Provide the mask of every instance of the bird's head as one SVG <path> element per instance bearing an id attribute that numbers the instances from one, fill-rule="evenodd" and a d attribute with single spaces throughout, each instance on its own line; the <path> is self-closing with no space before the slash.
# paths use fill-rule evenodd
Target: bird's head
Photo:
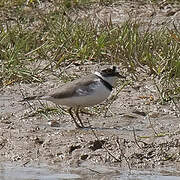
<path id="1" fill-rule="evenodd" d="M 107 68 L 101 71 L 100 74 L 104 80 L 105 80 L 111 84 L 113 87 L 115 83 L 115 81 L 119 78 L 126 78 L 120 74 L 117 70 L 117 68 L 118 67 L 114 66 L 111 68 Z"/>

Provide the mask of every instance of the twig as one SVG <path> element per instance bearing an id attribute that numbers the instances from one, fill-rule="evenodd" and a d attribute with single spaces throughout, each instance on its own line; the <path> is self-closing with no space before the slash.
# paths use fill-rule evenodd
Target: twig
<path id="1" fill-rule="evenodd" d="M 20 86 L 20 83 L 19 85 L 19 89 L 21 94 L 23 98 L 24 100 L 25 98 L 25 96 Z M 31 105 L 29 101 L 25 101 L 29 106 L 31 109 L 35 111 L 36 109 Z"/>
<path id="2" fill-rule="evenodd" d="M 95 170 L 88 168 L 87 169 L 93 172 L 99 174 L 103 174 Z"/>
<path id="3" fill-rule="evenodd" d="M 90 127 L 90 129 L 95 137 L 101 145 L 106 151 L 110 156 L 118 162 L 122 162 L 114 156 L 106 147 L 105 145 L 104 147 L 104 145 L 100 140 L 96 134 L 93 128 L 92 128 L 90 123 L 88 119 L 88 123 Z"/>
<path id="4" fill-rule="evenodd" d="M 133 134 L 136 145 L 141 149 L 143 149 L 141 147 L 138 143 L 136 136 L 134 126 L 133 129 Z"/>
<path id="5" fill-rule="evenodd" d="M 173 98 L 171 98 L 171 100 L 175 106 L 178 111 L 180 112 L 180 108 L 177 104 Z"/>
<path id="6" fill-rule="evenodd" d="M 110 107 L 116 99 L 121 91 L 122 91 L 123 88 L 129 84 L 130 84 L 130 81 L 128 81 L 124 83 L 120 89 L 118 89 L 117 93 L 114 95 L 111 101 L 106 108 L 106 110 L 104 114 L 104 117 L 108 116 L 107 115 L 107 113 L 110 108 Z"/>
<path id="7" fill-rule="evenodd" d="M 158 134 L 154 128 L 152 123 L 148 115 L 148 118 L 150 125 L 156 136 L 158 136 Z"/>
<path id="8" fill-rule="evenodd" d="M 119 147 L 120 150 L 122 155 L 124 158 L 128 166 L 129 170 L 131 170 L 131 167 L 127 158 L 123 152 L 122 148 L 120 147 L 119 138 L 117 136 L 116 142 Z"/>

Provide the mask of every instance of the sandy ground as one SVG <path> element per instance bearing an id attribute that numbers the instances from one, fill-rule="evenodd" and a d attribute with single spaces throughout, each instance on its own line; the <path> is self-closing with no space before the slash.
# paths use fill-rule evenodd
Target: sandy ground
<path id="1" fill-rule="evenodd" d="M 117 1 L 112 5 L 100 6 L 94 5 L 91 9 L 87 8 L 81 9 L 77 11 L 75 8 L 70 17 L 73 19 L 79 20 L 87 18 L 91 18 L 94 23 L 97 24 L 120 24 L 126 21 L 128 21 L 135 22 L 140 24 L 142 28 L 142 32 L 144 32 L 148 29 L 152 30 L 152 31 L 156 29 L 164 28 L 164 26 L 168 27 L 168 29 L 174 28 L 175 25 L 179 30 L 180 26 L 180 8 L 179 4 L 175 3 L 171 3 L 171 4 L 165 1 L 160 1 L 157 3 L 151 3 L 149 2 L 147 3 L 143 1 Z"/>
<path id="2" fill-rule="evenodd" d="M 180 161 L 179 157 L 180 145 L 180 134 L 179 113 L 174 104 L 161 105 L 158 100 L 158 96 L 156 93 L 156 89 L 149 77 L 144 77 L 122 89 L 115 101 L 109 106 L 111 99 L 119 90 L 124 82 L 119 81 L 110 98 L 105 102 L 95 107 L 87 109 L 91 115 L 85 114 L 81 115 L 83 122 L 87 125 L 91 124 L 93 128 L 77 129 L 73 123 L 70 117 L 66 112 L 66 107 L 57 111 L 53 110 L 58 108 L 51 103 L 34 101 L 29 103 L 25 102 L 18 102 L 25 95 L 31 95 L 49 91 L 57 86 L 61 86 L 63 83 L 59 81 L 57 77 L 50 76 L 49 80 L 40 84 L 35 83 L 29 84 L 16 84 L 6 87 L 1 90 L 0 111 L 0 154 L 1 152 L 0 160 L 3 161 L 17 162 L 23 165 L 38 163 L 43 163 L 59 167 L 87 167 L 91 168 L 95 165 L 108 166 L 119 166 L 123 169 L 133 169 L 139 168 L 143 169 L 164 166 L 170 166 L 179 169 Z M 66 72 L 68 75 L 79 74 L 81 67 L 71 67 Z M 93 68 L 89 68 L 84 66 L 82 74 L 90 73 Z M 109 107 L 107 113 L 105 107 Z M 52 111 L 47 112 L 47 108 Z M 89 69 L 88 72 L 84 69 Z"/>

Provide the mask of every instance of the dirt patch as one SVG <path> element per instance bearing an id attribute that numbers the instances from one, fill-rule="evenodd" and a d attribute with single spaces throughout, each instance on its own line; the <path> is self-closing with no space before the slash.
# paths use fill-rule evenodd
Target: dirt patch
<path id="1" fill-rule="evenodd" d="M 178 3 L 171 3 L 171 4 L 164 1 L 160 1 L 156 3 L 147 3 L 143 1 L 137 1 L 133 2 L 129 1 L 118 1 L 109 6 L 94 5 L 91 9 L 80 9 L 78 12 L 76 11 L 70 15 L 78 20 L 89 18 L 96 24 L 120 24 L 126 21 L 130 21 L 134 22 L 139 23 L 142 28 L 143 31 L 147 29 L 156 30 L 154 29 L 159 29 L 165 26 L 166 26 L 170 29 L 175 27 L 176 25 L 178 29 L 180 25 L 179 23 L 180 19 L 180 8 Z"/>
<path id="2" fill-rule="evenodd" d="M 82 119 L 87 125 L 91 124 L 93 128 L 80 129 L 76 129 L 70 117 L 65 111 L 61 110 L 57 112 L 51 111 L 47 111 L 48 108 L 57 109 L 53 104 L 45 102 L 41 103 L 34 101 L 29 104 L 25 102 L 23 103 L 17 102 L 22 98 L 22 94 L 27 95 L 37 94 L 55 88 L 59 82 L 57 78 L 52 78 L 41 84 L 18 84 L 6 87 L 1 92 L 1 100 L 0 141 L 1 161 L 9 161 L 18 162 L 22 164 L 43 163 L 64 167 L 68 166 L 73 167 L 90 167 L 97 165 L 119 166 L 124 169 L 133 168 L 153 168 L 161 166 L 166 166 L 170 164 L 174 167 L 179 168 L 180 133 L 179 124 L 179 113 L 174 104 L 161 105 L 158 100 L 158 95 L 150 77 L 144 77 L 130 86 L 126 86 L 121 92 L 117 98 L 110 107 L 107 114 L 105 108 L 110 100 L 94 108 L 89 108 L 89 112 L 94 115 L 82 114 Z M 78 74 L 79 70 L 83 67 L 72 67 L 68 69 L 69 75 L 73 72 Z M 118 82 L 117 86 L 112 95 L 116 93 L 118 89 L 122 86 L 122 82 Z M 87 67 L 84 66 L 83 70 L 85 75 Z M 94 68 L 92 65 L 88 73 Z M 106 117 L 103 116 L 106 112 Z M 49 121 L 54 122 L 50 124 Z"/>

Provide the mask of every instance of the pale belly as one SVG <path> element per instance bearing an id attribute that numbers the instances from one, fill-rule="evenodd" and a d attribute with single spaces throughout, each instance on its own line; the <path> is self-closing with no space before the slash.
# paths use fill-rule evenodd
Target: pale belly
<path id="1" fill-rule="evenodd" d="M 85 107 L 89 106 L 93 106 L 102 102 L 110 95 L 111 91 L 110 91 L 106 88 L 103 86 L 99 86 L 98 88 L 93 91 L 92 92 L 91 94 L 87 95 L 76 96 L 72 97 L 57 99 L 54 98 L 50 99 L 46 99 L 53 102 L 58 105 L 63 105 L 71 107 L 80 106 Z"/>

